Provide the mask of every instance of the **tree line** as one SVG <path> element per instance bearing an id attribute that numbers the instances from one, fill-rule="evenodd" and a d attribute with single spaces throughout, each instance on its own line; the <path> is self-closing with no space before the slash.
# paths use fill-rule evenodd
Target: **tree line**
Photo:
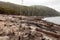
<path id="1" fill-rule="evenodd" d="M 51 8 L 44 6 L 39 5 L 29 6 L 18 5 L 16 4 L 5 2 L 0 2 L 0 14 L 7 14 L 14 15 L 18 15 L 31 16 L 60 16 L 59 12 L 58 12 L 55 10 Z"/>

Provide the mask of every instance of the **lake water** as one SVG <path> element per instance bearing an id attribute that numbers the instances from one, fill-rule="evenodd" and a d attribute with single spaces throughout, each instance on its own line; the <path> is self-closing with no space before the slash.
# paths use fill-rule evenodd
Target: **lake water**
<path id="1" fill-rule="evenodd" d="M 49 17 L 42 19 L 44 20 L 55 23 L 56 24 L 60 24 L 60 16 L 56 17 Z"/>

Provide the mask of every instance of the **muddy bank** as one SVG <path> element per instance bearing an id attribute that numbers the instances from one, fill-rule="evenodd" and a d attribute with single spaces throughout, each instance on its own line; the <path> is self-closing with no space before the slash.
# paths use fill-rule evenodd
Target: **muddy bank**
<path id="1" fill-rule="evenodd" d="M 35 17 L 32 17 L 28 16 L 30 17 L 26 16 L 12 15 L 1 15 L 0 13 L 0 40 L 60 40 L 60 25 L 55 24 L 53 23 L 47 22 L 43 20 L 42 19 L 41 21 L 42 17 L 37 17 L 33 16 Z"/>

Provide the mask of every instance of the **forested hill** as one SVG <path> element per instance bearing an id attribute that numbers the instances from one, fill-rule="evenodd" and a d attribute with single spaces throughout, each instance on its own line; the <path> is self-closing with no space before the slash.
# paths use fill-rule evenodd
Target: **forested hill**
<path id="1" fill-rule="evenodd" d="M 44 6 L 40 5 L 34 5 L 30 7 L 32 7 L 38 9 L 36 10 L 40 12 L 37 12 L 41 15 L 43 16 L 47 15 L 45 16 L 56 16 L 60 15 L 60 13 L 54 9 Z M 40 13 L 41 13 L 42 14 L 40 14 Z"/>
<path id="2" fill-rule="evenodd" d="M 32 16 L 60 16 L 59 12 L 58 12 L 55 10 L 51 8 L 39 5 L 40 6 L 36 5 L 32 6 L 27 6 L 19 5 L 7 2 L 0 2 L 0 14 L 8 14 L 15 15 L 19 15 Z"/>

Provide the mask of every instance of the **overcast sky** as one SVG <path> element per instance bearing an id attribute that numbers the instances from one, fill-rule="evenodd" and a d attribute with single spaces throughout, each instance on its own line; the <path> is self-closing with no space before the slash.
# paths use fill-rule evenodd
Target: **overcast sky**
<path id="1" fill-rule="evenodd" d="M 60 11 L 60 0 L 23 0 L 23 5 L 29 5 L 27 6 L 34 5 L 42 5 L 50 7 L 57 10 L 58 11 Z M 17 4 L 21 4 L 21 0 L 0 0 L 1 1 L 9 2 Z"/>

